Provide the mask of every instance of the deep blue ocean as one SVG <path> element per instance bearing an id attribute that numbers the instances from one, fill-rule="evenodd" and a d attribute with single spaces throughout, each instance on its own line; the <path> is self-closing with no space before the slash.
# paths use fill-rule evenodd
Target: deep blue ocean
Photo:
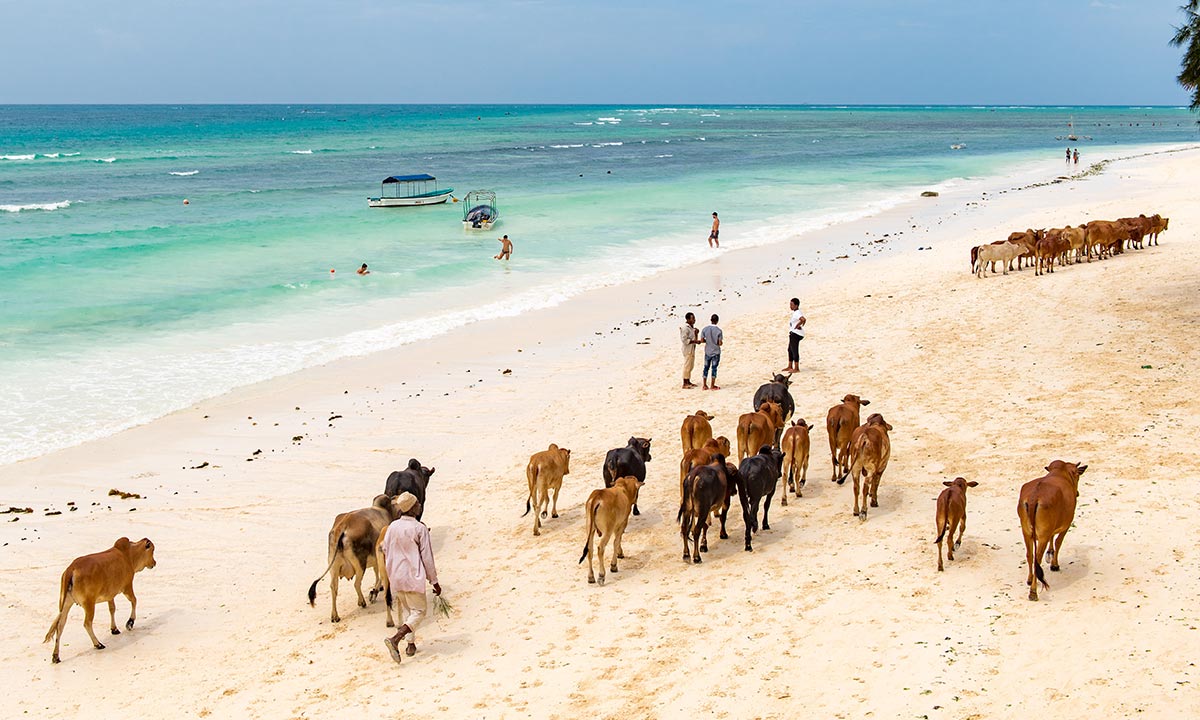
<path id="1" fill-rule="evenodd" d="M 625 282 L 710 257 L 705 240 L 712 210 L 721 213 L 725 249 L 770 243 L 807 227 L 876 212 L 912 197 L 915 190 L 1012 171 L 1027 163 L 1061 157 L 1071 121 L 1084 159 L 1101 148 L 1197 141 L 1196 117 L 1183 108 L 1069 107 L 954 107 L 310 106 L 0 106 L 0 409 L 0 462 L 7 462 L 117 431 L 233 388 L 348 355 L 367 353 L 447 332 L 476 320 L 552 305 L 594 286 Z M 385 175 L 430 172 L 458 198 L 474 188 L 497 192 L 502 221 L 488 234 L 463 231 L 460 204 L 404 209 L 368 209 Z M 502 232 L 517 246 L 511 263 L 493 261 Z M 352 270 L 365 261 L 373 274 L 357 277 Z"/>

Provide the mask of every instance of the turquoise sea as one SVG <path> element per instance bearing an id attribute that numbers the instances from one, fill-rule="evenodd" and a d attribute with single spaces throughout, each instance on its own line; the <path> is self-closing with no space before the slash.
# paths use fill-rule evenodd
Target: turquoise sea
<path id="1" fill-rule="evenodd" d="M 624 282 L 709 257 L 705 240 L 712 210 L 720 211 L 726 248 L 767 243 L 790 231 L 876 212 L 943 182 L 1005 173 L 1032 161 L 1061 157 L 1072 118 L 1085 164 L 1095 148 L 1197 141 L 1196 117 L 1181 107 L 853 107 L 409 106 L 238 106 L 0 106 L 0 440 L 0 462 L 9 462 L 117 431 L 236 387 L 345 356 L 380 350 L 452 330 L 478 319 L 549 306 L 594 286 Z M 429 172 L 461 197 L 469 189 L 492 189 L 498 196 L 503 221 L 487 234 L 470 234 L 461 228 L 461 204 L 385 211 L 365 205 L 386 175 Z M 516 247 L 511 264 L 493 261 L 501 232 L 512 236 Z M 372 275 L 352 273 L 364 261 Z"/>

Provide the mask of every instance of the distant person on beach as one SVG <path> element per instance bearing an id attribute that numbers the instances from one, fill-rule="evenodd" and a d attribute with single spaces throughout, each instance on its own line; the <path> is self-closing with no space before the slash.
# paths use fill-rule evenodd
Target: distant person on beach
<path id="1" fill-rule="evenodd" d="M 1074 151 L 1073 156 L 1073 160 L 1075 165 L 1078 165 L 1079 161 L 1079 152 L 1077 148 Z"/>
<path id="2" fill-rule="evenodd" d="M 370 274 L 367 263 L 363 263 L 360 268 L 356 271 L 358 275 L 363 275 Z"/>
<path id="3" fill-rule="evenodd" d="M 711 317 L 711 324 L 701 331 L 700 336 L 705 344 L 705 355 L 703 369 L 702 390 L 718 390 L 721 388 L 716 383 L 718 366 L 720 361 L 723 342 L 723 332 L 717 325 L 719 317 L 714 313 Z M 712 379 L 711 386 L 708 379 L 711 368 Z"/>
<path id="4" fill-rule="evenodd" d="M 804 326 L 806 322 L 806 318 L 801 310 L 798 298 L 792 298 L 790 302 L 791 315 L 789 320 L 788 341 L 788 366 L 782 371 L 789 374 L 799 372 L 799 344 L 805 335 Z"/>
<path id="5" fill-rule="evenodd" d="M 682 389 L 689 389 L 697 387 L 690 379 L 691 374 L 694 367 L 696 345 L 700 343 L 698 330 L 695 326 L 695 315 L 689 311 L 685 316 L 685 324 L 680 327 L 680 335 L 683 358 L 683 380 Z"/>
<path id="6" fill-rule="evenodd" d="M 1069 164 L 1071 161 L 1071 148 L 1067 146 L 1066 151 L 1066 162 Z"/>
<path id="7" fill-rule="evenodd" d="M 502 248 L 500 253 L 493 257 L 494 259 L 501 260 L 506 260 L 510 259 L 513 249 L 513 245 L 506 233 L 502 238 L 498 238 L 498 241 L 502 243 Z"/>
<path id="8" fill-rule="evenodd" d="M 719 248 L 719 229 L 720 223 L 717 212 L 713 212 L 712 217 L 713 219 L 710 234 L 708 240 L 710 247 L 714 247 Z"/>
<path id="9" fill-rule="evenodd" d="M 427 614 L 426 582 L 431 582 L 435 596 L 441 594 L 433 556 L 429 528 L 415 518 L 421 513 L 421 505 L 412 493 L 404 492 L 395 501 L 403 514 L 388 526 L 381 544 L 385 557 L 385 567 L 392 596 L 395 600 L 402 623 L 394 636 L 385 638 L 384 643 L 394 662 L 401 663 L 399 643 L 407 637 L 406 655 L 412 656 L 416 654 L 415 629 Z"/>

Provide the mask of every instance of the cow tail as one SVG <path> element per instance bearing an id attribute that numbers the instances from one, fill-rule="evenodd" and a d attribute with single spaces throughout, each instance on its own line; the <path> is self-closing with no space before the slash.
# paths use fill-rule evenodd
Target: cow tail
<path id="1" fill-rule="evenodd" d="M 317 585 L 330 571 L 334 563 L 337 559 L 339 555 L 343 550 L 343 542 L 345 535 L 344 531 L 338 538 L 335 550 L 329 564 L 324 573 L 311 584 L 308 593 L 308 599 L 311 607 L 315 606 L 316 592 Z"/>
<path id="2" fill-rule="evenodd" d="M 67 595 L 70 593 L 73 587 L 73 573 L 64 572 L 60 582 L 60 593 L 57 613 L 55 619 L 45 637 L 43 643 L 47 642 L 51 640 L 62 621 L 62 610 L 66 602 Z"/>
<path id="3" fill-rule="evenodd" d="M 1034 501 L 1031 508 L 1028 500 L 1025 504 L 1026 513 L 1029 518 L 1030 526 L 1030 538 L 1033 543 L 1034 559 L 1034 568 L 1036 580 L 1040 583 L 1043 588 L 1049 588 L 1041 564 L 1041 553 L 1038 548 L 1036 534 L 1036 520 L 1037 502 Z"/>
<path id="4" fill-rule="evenodd" d="M 941 543 L 948 527 L 948 512 L 942 519 L 939 525 L 939 534 L 933 543 Z"/>
<path id="5" fill-rule="evenodd" d="M 535 466 L 531 465 L 527 467 L 527 477 L 529 485 L 529 494 L 527 498 L 526 512 L 520 517 L 524 517 L 528 515 L 532 508 L 532 502 L 537 499 L 534 496 L 536 485 L 536 477 L 537 471 Z"/>
<path id="6" fill-rule="evenodd" d="M 587 533 L 583 550 L 579 563 L 580 564 L 589 556 L 593 535 L 595 531 L 595 515 L 599 508 L 599 501 L 588 511 Z"/>
<path id="7" fill-rule="evenodd" d="M 971 250 L 971 270 L 974 272 L 976 268 L 977 258 L 978 258 L 979 246 L 974 246 Z"/>

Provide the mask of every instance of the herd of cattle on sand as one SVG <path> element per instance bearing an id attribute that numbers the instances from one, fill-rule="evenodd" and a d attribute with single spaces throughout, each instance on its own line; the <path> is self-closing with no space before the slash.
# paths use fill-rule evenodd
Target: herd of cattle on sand
<path id="1" fill-rule="evenodd" d="M 684 418 L 681 428 L 680 501 L 677 517 L 685 561 L 700 563 L 708 550 L 707 529 L 718 521 L 720 539 L 728 539 L 725 521 L 736 497 L 745 526 L 745 551 L 753 551 L 752 538 L 760 529 L 769 530 L 769 506 L 782 480 L 782 505 L 787 506 L 789 491 L 802 498 L 808 470 L 812 424 L 802 419 L 789 422 L 795 411 L 788 375 L 778 374 L 754 394 L 751 412 L 739 416 L 736 431 L 736 465 L 730 439 L 713 434 L 710 415 L 701 410 Z M 394 499 L 409 491 L 424 508 L 428 485 L 435 470 L 412 458 L 405 469 L 391 473 L 370 507 L 337 515 L 328 536 L 328 567 L 308 590 L 309 604 L 315 604 L 317 585 L 326 574 L 330 576 L 331 622 L 340 622 L 337 605 L 339 579 L 353 580 L 359 608 L 369 604 L 361 585 L 369 569 L 376 579 L 367 596 L 373 603 L 381 592 L 387 599 L 386 625 L 394 628 L 381 542 L 387 526 L 402 514 Z M 1100 259 L 1154 243 L 1170 219 L 1155 215 L 1109 221 L 1092 221 L 1080 226 L 1013 233 L 1008 240 L 971 248 L 972 269 L 980 278 L 998 262 L 1006 275 L 1015 260 L 1019 270 L 1027 260 L 1039 274 L 1094 255 Z M 132 606 L 126 629 L 132 630 L 137 612 L 132 577 L 141 570 L 155 567 L 154 545 L 147 537 L 135 542 L 122 537 L 108 550 L 75 559 L 61 575 L 58 612 L 44 640 L 55 639 L 52 662 L 59 662 L 60 639 L 71 607 L 84 607 L 83 624 L 95 648 L 104 649 L 92 629 L 96 603 L 108 602 L 111 634 L 117 635 L 114 597 L 124 594 Z M 594 490 L 585 503 L 586 533 L 581 562 L 588 560 L 588 583 L 605 584 L 608 544 L 613 544 L 609 572 L 617 573 L 617 560 L 624 557 L 622 538 L 631 515 L 639 515 L 637 501 L 651 457 L 651 439 L 632 436 L 625 446 L 608 451 L 601 471 L 605 488 Z M 849 393 L 827 411 L 826 422 L 833 481 L 853 480 L 853 513 L 865 522 L 869 507 L 878 507 L 879 484 L 891 458 L 890 424 L 877 412 L 860 425 L 860 410 L 871 401 Z M 1047 587 L 1042 565 L 1043 556 L 1057 572 L 1062 541 L 1073 521 L 1080 477 L 1088 466 L 1056 460 L 1045 467 L 1046 474 L 1021 486 L 1017 509 L 1025 544 L 1030 600 L 1038 600 L 1038 586 Z M 540 535 L 543 520 L 558 517 L 557 503 L 563 480 L 570 470 L 570 450 L 553 444 L 531 456 L 526 471 L 528 486 L 526 515 L 533 511 L 533 535 Z M 935 524 L 939 571 L 943 570 L 943 540 L 951 561 L 966 529 L 966 490 L 979 484 L 960 477 L 947 482 L 936 503 Z"/>
<path id="2" fill-rule="evenodd" d="M 1055 260 L 1061 266 L 1092 259 L 1094 254 L 1099 260 L 1123 253 L 1125 248 L 1142 249 L 1143 245 L 1158 245 L 1158 235 L 1168 229 L 1169 219 L 1156 214 L 1148 217 L 1143 214 L 1136 217 L 1121 218 L 1115 221 L 1092 221 L 1073 227 L 1042 229 L 1011 233 L 1007 239 L 971 248 L 971 268 L 978 278 L 985 277 L 988 268 L 995 275 L 995 263 L 1000 263 L 1003 274 L 1007 275 L 1015 263 L 1018 270 L 1027 265 L 1035 266 L 1035 275 L 1054 272 Z"/>

